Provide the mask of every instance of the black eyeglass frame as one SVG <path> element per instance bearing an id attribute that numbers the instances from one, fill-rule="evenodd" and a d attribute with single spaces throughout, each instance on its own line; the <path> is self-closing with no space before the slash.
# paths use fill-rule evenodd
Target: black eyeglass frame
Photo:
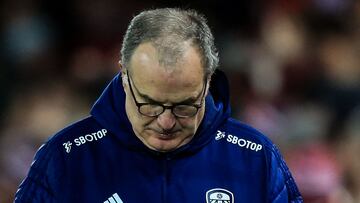
<path id="1" fill-rule="evenodd" d="M 187 118 L 195 116 L 203 105 L 203 103 L 207 86 L 207 82 L 205 81 L 202 92 L 201 100 L 200 104 L 184 104 L 168 105 L 164 105 L 160 103 L 154 103 L 138 102 L 136 99 L 131 83 L 130 76 L 127 70 L 126 69 L 127 78 L 130 90 L 131 93 L 137 107 L 139 113 L 145 116 L 152 117 L 156 117 L 162 114 L 166 109 L 170 109 L 172 114 L 180 118 Z M 162 111 L 154 115 L 149 115 L 144 113 L 140 110 L 143 105 L 155 105 L 161 107 L 162 107 Z M 189 115 L 181 115 L 177 114 L 174 110 L 174 109 L 179 106 L 187 106 L 196 108 L 196 109 L 193 114 Z"/>

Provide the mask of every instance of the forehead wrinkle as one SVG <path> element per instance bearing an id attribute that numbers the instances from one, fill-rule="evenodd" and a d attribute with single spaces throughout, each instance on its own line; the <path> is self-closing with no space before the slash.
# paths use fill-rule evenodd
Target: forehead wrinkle
<path id="1" fill-rule="evenodd" d="M 169 72 L 161 73 L 161 78 L 163 78 L 161 82 L 161 84 L 166 84 L 166 88 L 167 87 L 170 89 L 184 88 L 191 88 L 197 90 L 202 83 L 192 78 L 190 78 L 183 74 L 181 74 L 182 71 L 178 69 L 178 71 L 173 71 Z"/>
<path id="2" fill-rule="evenodd" d="M 133 83 L 136 87 L 136 92 L 142 94 L 147 97 L 157 101 L 165 101 L 165 100 L 173 102 L 182 100 L 185 98 L 196 97 L 202 88 L 204 71 L 197 51 L 194 47 L 187 44 L 186 49 L 181 58 L 177 63 L 172 65 L 169 67 L 164 67 L 164 65 L 159 64 L 158 57 L 160 57 L 158 52 L 152 43 L 142 43 L 135 52 L 131 61 L 130 75 L 132 79 Z"/>

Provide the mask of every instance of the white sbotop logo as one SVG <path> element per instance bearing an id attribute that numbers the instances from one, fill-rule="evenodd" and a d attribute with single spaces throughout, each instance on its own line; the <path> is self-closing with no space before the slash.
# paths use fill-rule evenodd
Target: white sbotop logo
<path id="1" fill-rule="evenodd" d="M 70 153 L 71 149 L 71 147 L 73 144 L 74 142 L 75 146 L 78 146 L 101 139 L 106 136 L 107 132 L 107 130 L 106 129 L 102 129 L 95 132 L 88 134 L 80 136 L 74 139 L 73 142 L 69 141 L 63 143 L 63 145 L 65 149 L 66 153 Z"/>
<path id="2" fill-rule="evenodd" d="M 249 140 L 244 139 L 240 137 L 234 136 L 236 135 L 227 134 L 223 131 L 218 130 L 216 135 L 214 139 L 218 141 L 224 138 L 226 138 L 226 141 L 232 144 L 237 145 L 242 148 L 250 149 L 251 150 L 257 152 L 263 149 L 263 147 L 262 145 Z"/>
<path id="3" fill-rule="evenodd" d="M 63 143 L 63 145 L 67 153 L 70 153 L 71 149 L 71 147 L 72 143 L 69 141 L 65 143 Z"/>
<path id="4" fill-rule="evenodd" d="M 225 136 L 225 132 L 223 132 L 219 130 L 218 129 L 215 139 L 218 140 L 225 138 L 226 134 Z"/>

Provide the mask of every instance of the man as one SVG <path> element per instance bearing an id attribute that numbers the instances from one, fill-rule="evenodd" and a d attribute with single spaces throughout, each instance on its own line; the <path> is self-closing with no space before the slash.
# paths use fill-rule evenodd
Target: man
<path id="1" fill-rule="evenodd" d="M 254 129 L 231 118 L 227 82 L 222 72 L 215 70 L 218 64 L 218 56 L 215 50 L 212 35 L 204 17 L 193 11 L 174 9 L 157 9 L 142 12 L 131 21 L 124 39 L 121 52 L 122 56 L 120 63 L 121 74 L 117 75 L 104 91 L 91 110 L 91 116 L 68 127 L 58 133 L 42 146 L 36 155 L 27 178 L 21 183 L 14 202 L 101 202 L 134 203 L 149 202 L 156 203 L 165 202 L 170 203 L 185 202 L 189 203 L 280 202 L 303 202 L 291 175 L 279 152 L 267 138 Z"/>

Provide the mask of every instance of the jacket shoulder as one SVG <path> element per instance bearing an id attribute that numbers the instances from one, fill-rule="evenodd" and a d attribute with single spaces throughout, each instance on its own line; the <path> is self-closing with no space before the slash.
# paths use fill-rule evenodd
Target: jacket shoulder
<path id="1" fill-rule="evenodd" d="M 91 132 L 102 128 L 92 116 L 90 116 L 83 119 L 73 123 L 69 125 L 55 134 L 49 138 L 46 144 L 52 145 L 64 142 L 64 141 L 71 140 L 75 139 L 77 136 Z"/>
<path id="2" fill-rule="evenodd" d="M 243 140 L 248 140 L 255 143 L 262 145 L 263 149 L 265 149 L 271 151 L 276 151 L 275 147 L 272 141 L 260 131 L 248 125 L 233 118 L 229 118 L 228 121 L 224 126 L 223 130 L 228 134 L 232 135 L 233 139 L 235 137 L 245 139 Z M 234 139 L 233 142 L 235 142 Z"/>
<path id="3" fill-rule="evenodd" d="M 264 157 L 267 170 L 267 181 L 269 190 L 268 198 L 273 202 L 282 202 L 286 200 L 290 200 L 292 202 L 303 202 L 302 198 L 288 167 L 285 162 L 279 150 L 273 142 L 261 132 L 250 126 L 234 119 L 233 118 L 229 118 L 227 123 L 224 125 L 223 132 L 217 133 L 219 134 L 223 133 L 229 143 L 230 142 L 243 148 L 245 148 L 255 152 L 263 152 L 261 153 L 250 153 L 252 154 L 256 154 Z"/>
<path id="4" fill-rule="evenodd" d="M 42 145 L 40 147 L 36 153 L 27 176 L 20 185 L 15 197 L 15 202 L 54 202 L 57 189 L 58 191 L 57 184 L 65 176 L 63 168 L 65 162 L 64 155 L 70 152 L 74 140 L 80 135 L 85 135 L 88 133 L 101 129 L 101 127 L 91 116 L 71 124 L 52 136 Z"/>

